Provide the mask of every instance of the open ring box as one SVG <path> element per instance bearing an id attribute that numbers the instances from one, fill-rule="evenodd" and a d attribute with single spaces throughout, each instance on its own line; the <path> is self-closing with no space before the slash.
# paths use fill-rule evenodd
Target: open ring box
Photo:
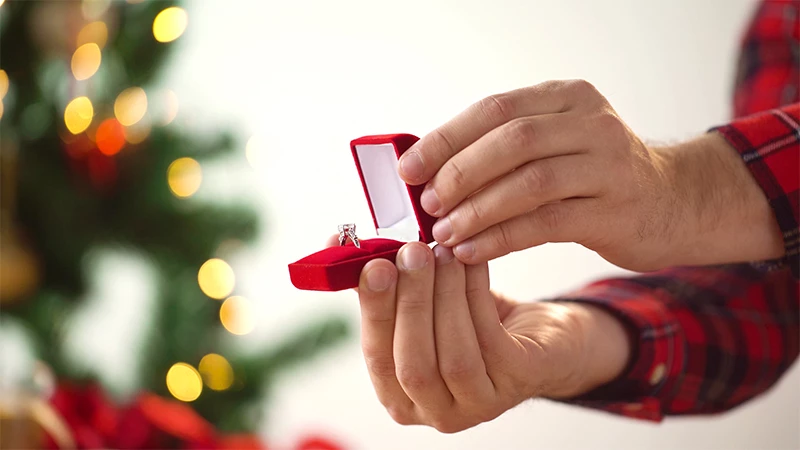
<path id="1" fill-rule="evenodd" d="M 403 182 L 397 171 L 399 157 L 419 139 L 415 136 L 406 134 L 364 136 L 350 142 L 350 147 L 379 238 L 359 240 L 362 247 L 358 248 L 348 239 L 346 245 L 328 248 L 309 255 L 289 265 L 290 278 L 294 286 L 302 290 L 325 291 L 336 291 L 358 287 L 361 270 L 371 260 L 383 258 L 394 262 L 399 249 L 407 242 L 418 240 L 429 244 L 433 242 L 432 229 L 436 219 L 424 212 L 420 204 L 420 198 L 424 185 L 410 186 Z"/>

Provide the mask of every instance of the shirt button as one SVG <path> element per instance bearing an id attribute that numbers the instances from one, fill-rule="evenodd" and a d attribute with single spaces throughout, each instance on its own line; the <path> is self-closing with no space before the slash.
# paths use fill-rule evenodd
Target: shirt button
<path id="1" fill-rule="evenodd" d="M 656 366 L 651 373 L 649 380 L 650 385 L 656 385 L 662 381 L 666 372 L 666 368 L 665 364 L 661 363 Z"/>

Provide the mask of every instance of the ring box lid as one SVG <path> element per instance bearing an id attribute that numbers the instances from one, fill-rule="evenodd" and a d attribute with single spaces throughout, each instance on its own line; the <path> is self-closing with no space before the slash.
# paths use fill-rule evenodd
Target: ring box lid
<path id="1" fill-rule="evenodd" d="M 349 239 L 344 246 L 327 247 L 288 265 L 292 284 L 299 289 L 317 291 L 337 291 L 357 287 L 361 271 L 368 262 L 380 258 L 394 262 L 398 252 L 405 242 L 419 240 L 429 244 L 433 242 L 432 229 L 436 219 L 424 212 L 420 205 L 420 199 L 424 186 L 408 186 L 400 178 L 397 171 L 399 157 L 417 141 L 417 137 L 407 134 L 364 136 L 351 141 L 351 150 L 378 235 L 378 238 L 360 239 L 360 248 L 355 247 Z"/>
<path id="2" fill-rule="evenodd" d="M 420 198 L 425 185 L 409 186 L 398 176 L 398 164 L 400 156 L 419 139 L 415 136 L 408 134 L 390 134 L 360 137 L 351 141 L 351 150 L 362 184 L 378 236 L 405 242 L 419 240 L 428 243 L 433 242 L 432 228 L 436 220 L 421 208 Z"/>

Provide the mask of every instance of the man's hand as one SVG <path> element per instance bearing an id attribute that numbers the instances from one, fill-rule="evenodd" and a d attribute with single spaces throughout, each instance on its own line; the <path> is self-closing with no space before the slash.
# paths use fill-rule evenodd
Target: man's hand
<path id="1" fill-rule="evenodd" d="M 401 424 L 424 424 L 448 433 L 460 431 L 494 418 L 523 401 L 533 397 L 567 398 L 586 392 L 617 377 L 625 367 L 630 349 L 622 324 L 606 312 L 593 307 L 567 303 L 514 303 L 490 292 L 487 264 L 466 266 L 454 257 L 451 249 L 439 245 L 433 251 L 422 242 L 408 243 L 399 252 L 396 266 L 386 259 L 370 261 L 362 272 L 358 290 L 361 308 L 362 346 L 366 364 L 378 398 L 394 420 Z"/>
<path id="2" fill-rule="evenodd" d="M 676 265 L 739 261 L 780 256 L 782 249 L 780 234 L 765 197 L 736 154 L 719 136 L 710 135 L 690 144 L 705 149 L 692 155 L 682 148 L 649 149 L 626 125 L 600 93 L 586 81 L 554 81 L 486 98 L 427 136 L 402 156 L 399 166 L 400 175 L 409 185 L 428 183 L 421 199 L 423 209 L 439 219 L 432 232 L 438 243 L 454 247 L 455 256 L 467 264 L 481 263 L 508 253 L 550 242 L 577 242 L 593 250 L 612 263 L 631 270 L 646 271 Z M 691 176 L 686 172 L 688 157 L 692 161 Z"/>

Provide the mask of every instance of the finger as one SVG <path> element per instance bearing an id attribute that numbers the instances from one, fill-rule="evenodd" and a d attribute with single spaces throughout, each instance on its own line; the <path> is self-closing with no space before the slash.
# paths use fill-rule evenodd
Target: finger
<path id="1" fill-rule="evenodd" d="M 395 326 L 397 271 L 394 265 L 388 260 L 378 259 L 367 263 L 361 274 L 359 286 L 359 297 L 361 309 L 361 343 L 367 369 L 378 398 L 398 422 L 412 421 L 414 414 L 414 404 L 405 393 L 397 380 L 393 352 L 394 330 Z"/>
<path id="2" fill-rule="evenodd" d="M 470 406 L 490 404 L 494 398 L 494 388 L 489 378 L 482 358 L 466 298 L 465 266 L 455 258 L 451 248 L 437 245 L 434 249 L 436 263 L 434 302 L 435 337 L 439 371 L 449 390 L 453 395 L 456 402 Z"/>
<path id="3" fill-rule="evenodd" d="M 433 255 L 429 247 L 419 242 L 405 244 L 398 253 L 397 264 L 399 274 L 397 286 L 397 307 L 394 340 L 394 353 L 397 377 L 404 390 L 414 403 L 426 411 L 439 413 L 452 405 L 453 399 L 439 372 L 435 345 L 433 313 L 434 271 Z"/>
<path id="4" fill-rule="evenodd" d="M 471 106 L 454 118 L 425 136 L 401 157 L 399 165 L 399 174 L 404 181 L 412 186 L 428 182 L 449 159 L 490 131 L 509 121 L 522 117 L 563 112 L 574 106 L 580 101 L 587 102 L 599 95 L 591 85 L 581 80 L 570 80 L 566 81 L 551 81 L 497 95 L 490 96 Z"/>
<path id="5" fill-rule="evenodd" d="M 591 147 L 593 137 L 573 114 L 548 114 L 544 115 L 516 119 L 493 130 L 447 161 L 426 186 L 421 197 L 421 204 L 427 213 L 440 218 L 466 198 L 497 178 L 529 162 L 561 155 L 567 155 L 585 152 Z"/>
<path id="6" fill-rule="evenodd" d="M 596 199 L 591 198 L 577 198 L 554 203 L 546 204 L 530 212 L 492 226 L 480 233 L 454 247 L 454 252 L 458 259 L 467 264 L 475 264 L 493 259 L 512 252 L 540 245 L 549 242 L 581 242 L 591 231 L 592 223 L 590 218 Z"/>
<path id="7" fill-rule="evenodd" d="M 586 154 L 578 154 L 549 158 L 528 163 L 508 174 L 459 204 L 445 217 L 439 220 L 433 227 L 433 235 L 438 243 L 453 246 L 496 224 L 526 213 L 544 204 L 576 197 L 593 197 L 601 192 L 605 175 L 591 156 Z"/>
<path id="8" fill-rule="evenodd" d="M 513 369 L 525 363 L 524 352 L 517 342 L 506 330 L 502 324 L 501 317 L 498 307 L 508 307 L 507 302 L 497 301 L 490 291 L 488 263 L 484 263 L 466 266 L 466 281 L 467 303 L 488 376 L 496 386 L 501 380 L 508 379 L 511 373 L 523 373 Z M 505 316 L 508 311 L 502 311 Z"/>

